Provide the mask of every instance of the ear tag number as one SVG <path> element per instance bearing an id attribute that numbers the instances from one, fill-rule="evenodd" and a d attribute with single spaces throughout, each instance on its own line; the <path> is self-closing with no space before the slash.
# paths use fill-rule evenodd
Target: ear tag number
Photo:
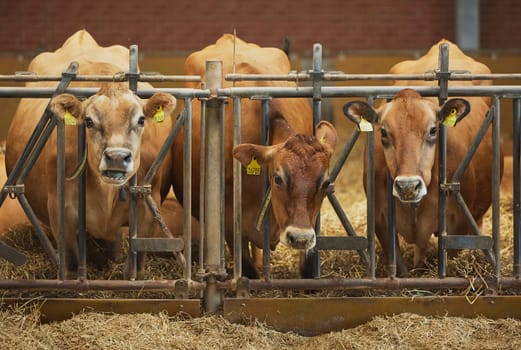
<path id="1" fill-rule="evenodd" d="M 257 176 L 260 175 L 261 168 L 255 157 L 252 157 L 251 161 L 250 162 L 246 167 L 246 171 L 247 175 L 253 175 Z"/>
<path id="2" fill-rule="evenodd" d="M 361 117 L 359 122 L 358 127 L 361 132 L 369 132 L 373 131 L 373 129 L 372 124 L 363 117 Z"/>
<path id="3" fill-rule="evenodd" d="M 76 125 L 76 119 L 68 110 L 64 115 L 64 124 L 67 125 Z"/>
<path id="4" fill-rule="evenodd" d="M 160 105 L 158 105 L 156 109 L 156 111 L 153 117 L 153 121 L 156 123 L 160 123 L 164 121 L 165 115 L 163 109 L 164 108 Z"/>
<path id="5" fill-rule="evenodd" d="M 455 125 L 457 121 L 457 110 L 456 108 L 452 108 L 449 115 L 445 117 L 445 118 L 443 122 L 444 125 L 452 127 L 455 126 Z"/>

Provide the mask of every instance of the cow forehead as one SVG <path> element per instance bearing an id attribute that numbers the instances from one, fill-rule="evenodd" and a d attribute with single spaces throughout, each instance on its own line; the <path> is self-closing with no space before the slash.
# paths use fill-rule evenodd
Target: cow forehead
<path id="1" fill-rule="evenodd" d="M 274 168 L 278 169 L 282 168 L 286 171 L 290 172 L 304 170 L 304 169 L 308 172 L 315 170 L 322 172 L 324 168 L 327 169 L 329 161 L 329 158 L 320 142 L 313 137 L 300 135 L 297 135 L 286 142 L 284 146 L 276 154 L 273 161 Z"/>
<path id="2" fill-rule="evenodd" d="M 387 104 L 382 113 L 382 124 L 388 127 L 401 127 L 410 129 L 419 128 L 424 128 L 436 122 L 436 114 L 431 101 L 419 98 L 398 98 Z"/>
<path id="3" fill-rule="evenodd" d="M 119 122 L 129 121 L 129 117 L 131 118 L 141 114 L 143 114 L 142 105 L 135 95 L 129 90 L 122 90 L 117 93 L 101 94 L 95 95 L 86 107 L 86 113 L 88 117 L 89 114 L 102 115 L 104 120 L 100 121 L 104 123 L 109 122 Z"/>

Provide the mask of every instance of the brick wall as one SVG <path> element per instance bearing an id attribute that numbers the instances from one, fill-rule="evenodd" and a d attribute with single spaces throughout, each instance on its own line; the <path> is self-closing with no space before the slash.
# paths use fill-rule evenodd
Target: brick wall
<path id="1" fill-rule="evenodd" d="M 80 0 L 71 1 L 53 0 L 40 1 L 19 0 L 0 2 L 0 52 L 32 54 L 39 51 L 56 49 L 64 40 L 78 29 L 86 28 L 101 45 L 121 44 L 125 46 L 138 44 L 142 52 L 184 52 L 197 50 L 213 42 L 224 32 L 232 32 L 235 27 L 240 38 L 267 46 L 280 46 L 285 35 L 292 39 L 292 50 L 308 54 L 314 42 L 320 42 L 325 52 L 335 54 L 341 51 L 368 50 L 424 50 L 442 37 L 454 40 L 454 0 L 400 0 L 396 1 L 378 0 L 323 0 L 319 1 L 303 0 L 280 0 L 276 1 L 256 0 L 199 1 L 195 0 L 122 0 L 104 1 Z M 517 0 L 481 0 L 481 48 L 486 49 L 521 49 L 520 21 L 521 9 Z"/>

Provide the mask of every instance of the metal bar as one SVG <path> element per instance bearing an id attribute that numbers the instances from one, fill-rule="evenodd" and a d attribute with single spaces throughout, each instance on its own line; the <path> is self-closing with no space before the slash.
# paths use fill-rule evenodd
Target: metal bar
<path id="1" fill-rule="evenodd" d="M 242 275 L 242 261 L 241 257 L 242 251 L 242 165 L 238 160 L 234 159 L 233 162 L 233 202 L 234 224 L 234 247 L 233 252 L 234 268 L 233 279 L 238 280 Z M 233 145 L 235 146 L 241 143 L 241 131 L 242 127 L 241 116 L 241 102 L 240 98 L 233 98 L 234 124 Z"/>
<path id="2" fill-rule="evenodd" d="M 388 214 L 388 233 L 387 231 L 389 244 L 388 251 L 388 258 L 387 262 L 388 272 L 388 276 L 392 278 L 396 277 L 397 273 L 396 257 L 397 241 L 398 240 L 397 235 L 396 229 L 395 200 L 393 194 L 393 180 L 388 170 L 387 175 L 387 192 Z"/>
<path id="3" fill-rule="evenodd" d="M 201 76 L 189 75 L 164 75 L 157 73 L 144 72 L 140 74 L 139 81 L 144 82 L 201 82 Z M 0 75 L 0 81 L 29 82 L 54 81 L 61 81 L 62 76 L 54 75 L 40 75 L 30 72 L 22 72 L 12 75 Z M 125 75 L 117 73 L 113 75 L 76 75 L 73 81 L 107 82 L 124 82 L 128 80 Z"/>
<path id="4" fill-rule="evenodd" d="M 451 182 L 456 183 L 461 182 L 461 178 L 466 170 L 486 133 L 491 123 L 493 122 L 495 113 L 495 108 L 493 105 L 490 110 L 473 140 L 472 144 L 469 147 L 465 156 L 454 173 Z"/>
<path id="5" fill-rule="evenodd" d="M 339 156 L 333 168 L 330 172 L 330 178 L 331 182 L 334 182 L 346 161 L 361 133 L 358 128 L 354 128 L 351 137 L 345 145 L 342 152 Z"/>
<path id="6" fill-rule="evenodd" d="M 492 248 L 494 243 L 492 237 L 482 235 L 480 236 L 456 235 L 449 235 L 444 238 L 442 242 L 443 246 L 443 249 L 480 249 L 487 250 Z"/>
<path id="7" fill-rule="evenodd" d="M 263 240 L 263 272 L 264 278 L 268 279 L 271 278 L 270 256 L 271 252 L 270 248 L 271 244 L 270 229 L 271 231 L 270 214 L 269 212 L 262 226 Z M 269 141 L 269 99 L 263 99 L 261 102 L 261 145 L 268 145 Z M 263 192 L 262 198 L 264 199 L 269 191 L 269 180 L 267 168 L 266 170 L 262 172 Z M 260 203 L 260 207 L 262 208 L 263 203 Z"/>
<path id="8" fill-rule="evenodd" d="M 204 208 L 206 248 L 206 265 L 207 271 L 215 273 L 219 272 L 221 264 L 221 226 L 224 209 L 222 206 L 221 190 L 222 186 L 222 178 L 220 174 L 224 173 L 224 166 L 221 162 L 222 156 L 220 152 L 222 148 L 223 139 L 222 130 L 222 119 L 221 110 L 223 101 L 215 97 L 206 102 L 205 122 L 205 138 L 206 142 L 205 147 L 205 186 L 201 194 L 201 199 L 205 206 Z M 206 76 L 208 86 L 213 96 L 221 83 L 222 71 L 222 61 L 206 61 Z"/>
<path id="9" fill-rule="evenodd" d="M 173 290 L 178 280 L 135 280 L 131 281 L 123 280 L 87 280 L 83 281 L 77 280 L 40 280 L 36 279 L 30 280 L 0 280 L 0 289 L 38 290 L 59 290 L 94 291 L 106 290 L 119 291 L 145 290 L 150 291 Z M 194 290 L 199 290 L 204 288 L 206 284 L 190 280 L 189 283 L 189 289 Z"/>
<path id="10" fill-rule="evenodd" d="M 65 170 L 65 124 L 60 120 L 56 120 L 57 132 L 57 172 L 56 185 L 57 215 L 56 219 L 57 227 L 57 242 L 59 257 L 58 279 L 62 280 L 66 278 L 65 274 L 67 261 L 66 257 L 65 228 Z M 71 254 L 71 251 L 66 253 Z"/>
<path id="11" fill-rule="evenodd" d="M 249 286 L 251 290 L 315 290 L 321 289 L 334 290 L 351 290 L 374 289 L 399 290 L 402 289 L 426 289 L 430 290 L 443 289 L 455 289 L 464 290 L 470 287 L 477 289 L 488 288 L 488 286 L 496 282 L 485 279 L 472 279 L 464 277 L 424 278 L 390 278 L 362 279 L 278 279 L 267 280 L 257 279 L 249 281 Z M 498 287 L 503 288 L 521 288 L 521 280 L 511 277 L 502 277 L 498 279 Z M 223 282 L 223 287 L 228 287 L 229 282 Z"/>
<path id="12" fill-rule="evenodd" d="M 446 269 L 447 257 L 445 249 L 443 249 L 443 241 L 447 234 L 446 201 L 447 195 L 443 188 L 447 183 L 447 131 L 446 127 L 443 123 L 439 123 L 438 152 L 438 245 L 438 276 L 442 278 L 446 277 Z M 438 99 L 440 107 L 445 102 L 448 97 L 449 91 L 448 81 L 449 59 L 449 48 L 447 44 L 442 44 L 439 46 L 438 67 L 438 85 L 440 88 Z"/>
<path id="13" fill-rule="evenodd" d="M 58 258 L 57 253 L 53 247 L 52 243 L 43 229 L 39 221 L 26 198 L 24 193 L 22 193 L 17 195 L 19 202 L 27 216 L 32 225 L 34 230 L 42 245 L 45 251 L 46 251 L 53 266 L 58 267 Z"/>
<path id="14" fill-rule="evenodd" d="M 443 190 L 442 185 L 446 185 L 447 180 L 446 175 L 446 155 L 447 149 L 446 144 L 447 134 L 447 130 L 445 125 L 439 123 L 438 150 L 438 217 L 438 276 L 442 278 L 446 277 L 446 253 L 443 247 L 443 239 L 447 236 L 446 219 L 446 192 Z"/>
<path id="15" fill-rule="evenodd" d="M 500 278 L 501 274 L 500 251 L 500 195 L 499 188 L 501 180 L 501 147 L 500 142 L 501 142 L 500 119 L 500 102 L 498 97 L 493 98 L 494 112 L 494 117 L 492 127 L 492 176 L 492 235 L 494 242 L 495 274 L 494 273 L 495 278 Z"/>
<path id="16" fill-rule="evenodd" d="M 183 223 L 184 251 L 186 262 L 184 274 L 184 279 L 191 280 L 192 243 L 192 174 L 192 99 L 186 98 L 184 101 L 184 137 L 183 160 L 183 206 L 184 210 Z M 171 138 L 173 143 L 175 136 Z M 168 150 L 170 150 L 170 146 L 168 146 Z"/>
<path id="17" fill-rule="evenodd" d="M 348 74 L 341 72 L 324 72 L 323 81 L 333 81 L 388 80 L 407 80 L 430 81 L 437 80 L 437 75 L 435 71 L 430 71 L 420 74 Z M 312 75 L 307 72 L 291 72 L 287 74 L 232 74 L 230 73 L 225 75 L 225 80 L 230 81 L 312 81 Z M 521 80 L 521 74 L 517 73 L 508 73 L 478 74 L 467 72 L 450 71 L 449 80 L 465 81 L 480 80 Z"/>
<path id="18" fill-rule="evenodd" d="M 521 133 L 521 103 L 519 98 L 513 99 L 513 180 L 513 253 L 514 257 L 513 266 L 513 271 L 516 278 L 521 278 L 521 235 L 520 231 L 521 209 L 521 203 L 520 168 L 521 146 L 520 144 L 521 140 L 520 131 Z"/>
<path id="19" fill-rule="evenodd" d="M 177 252 L 183 250 L 183 240 L 176 238 L 133 238 L 133 246 L 136 251 L 159 252 L 163 252 L 167 251 L 172 252 Z"/>
<path id="20" fill-rule="evenodd" d="M 87 279 L 87 271 L 86 258 L 87 254 L 86 243 L 87 238 L 86 229 L 86 175 L 83 170 L 78 177 L 77 189 L 78 187 L 78 246 L 79 252 L 78 273 L 78 277 L 81 281 Z M 83 123 L 77 126 L 78 144 L 78 160 L 81 162 L 85 155 L 86 149 L 86 141 L 85 126 Z"/>
<path id="21" fill-rule="evenodd" d="M 137 277 L 137 251 L 134 243 L 137 238 L 137 197 L 138 195 L 136 191 L 130 191 L 129 214 L 129 237 L 128 242 L 129 246 L 128 251 L 128 276 L 129 280 L 134 281 Z M 135 174 L 129 181 L 130 188 L 137 186 L 137 177 Z"/>
<path id="22" fill-rule="evenodd" d="M 206 223 L 205 214 L 205 202 L 202 193 L 206 187 L 205 183 L 206 177 L 206 167 L 205 163 L 206 157 L 206 104 L 207 100 L 203 99 L 201 102 L 200 119 L 200 129 L 199 133 L 200 137 L 200 175 L 199 190 L 200 188 L 199 209 L 200 237 L 199 244 L 199 269 L 198 273 L 202 276 L 205 272 L 205 250 L 206 238 L 205 221 Z"/>
<path id="23" fill-rule="evenodd" d="M 218 89 L 217 95 L 221 97 L 238 97 L 247 98 L 257 95 L 276 97 L 313 97 L 313 87 L 298 86 L 298 88 L 288 87 L 231 87 Z M 372 95 L 380 97 L 394 96 L 398 92 L 403 89 L 403 86 L 322 86 L 322 97 L 366 97 Z M 448 86 L 449 96 L 503 96 L 508 97 L 521 95 L 521 85 L 484 85 L 482 86 Z M 0 87 L 0 98 L 19 98 L 23 97 L 40 98 L 50 98 L 56 90 L 52 88 L 26 87 Z M 135 93 L 140 97 L 148 98 L 157 92 L 169 93 L 177 98 L 191 97 L 196 98 L 209 98 L 209 90 L 185 88 L 142 88 Z M 408 86 L 408 88 L 414 89 L 423 96 L 438 96 L 440 88 L 435 86 Z M 85 97 L 98 93 L 99 88 L 67 88 L 63 92 Z"/>
<path id="24" fill-rule="evenodd" d="M 318 236 L 316 245 L 318 250 L 354 250 L 363 251 L 367 249 L 368 243 L 365 237 L 353 236 L 348 237 L 338 236 Z"/>
<path id="25" fill-rule="evenodd" d="M 368 263 L 368 277 L 374 280 L 376 271 L 375 250 L 375 180 L 374 147 L 374 132 L 372 131 L 367 133 L 366 139 L 367 169 L 366 179 L 367 187 L 366 191 L 367 209 L 367 222 L 366 226 L 367 234 L 369 258 Z"/>
<path id="26" fill-rule="evenodd" d="M 171 151 L 171 147 L 174 141 L 178 134 L 181 127 L 186 121 L 185 115 L 181 114 L 174 125 L 154 161 L 148 171 L 143 181 L 143 186 L 150 185 L 158 169 L 166 156 Z M 188 97 L 185 101 L 192 101 Z M 188 107 L 185 103 L 185 112 Z M 191 111 L 191 105 L 190 108 Z"/>

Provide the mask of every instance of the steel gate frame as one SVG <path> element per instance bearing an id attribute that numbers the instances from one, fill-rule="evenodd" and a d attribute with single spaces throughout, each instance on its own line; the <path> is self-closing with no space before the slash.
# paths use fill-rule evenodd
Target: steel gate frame
<path id="1" fill-rule="evenodd" d="M 501 277 L 499 267 L 499 168 L 495 166 L 492 212 L 492 239 L 496 262 L 494 280 L 488 281 L 444 276 L 443 259 L 439 259 L 439 278 L 396 278 L 392 270 L 388 277 L 380 278 L 375 277 L 373 198 L 368 193 L 367 226 L 367 243 L 355 236 L 354 231 L 349 229 L 347 216 L 340 218 L 350 238 L 341 243 L 345 247 L 363 252 L 369 251 L 368 266 L 368 277 L 359 279 L 270 279 L 269 249 L 265 249 L 264 264 L 265 280 L 249 280 L 241 275 L 240 249 L 235 249 L 233 279 L 223 279 L 224 247 L 222 224 L 219 231 L 204 229 L 201 233 L 202 244 L 208 247 L 217 246 L 219 251 L 213 251 L 210 259 L 201 252 L 199 259 L 200 269 L 196 280 L 192 279 L 189 259 L 182 279 L 176 280 L 152 281 L 122 281 L 90 280 L 81 274 L 79 280 L 63 280 L 61 272 L 56 280 L 0 280 L 0 289 L 115 290 L 175 290 L 176 298 L 186 299 L 189 291 L 212 291 L 202 299 L 212 301 L 204 304 L 203 310 L 217 311 L 222 307 L 223 301 L 221 289 L 236 291 L 238 297 L 248 297 L 251 290 L 278 289 L 401 289 L 406 288 L 449 289 L 464 289 L 472 285 L 476 287 L 490 287 L 492 292 L 497 292 L 499 288 L 521 288 L 521 244 L 519 228 L 520 215 L 519 174 L 520 141 L 518 133 L 514 133 L 514 277 Z M 203 111 L 218 116 L 224 112 L 224 99 L 233 99 L 235 118 L 234 143 L 240 143 L 240 105 L 243 98 L 261 99 L 263 114 L 269 113 L 267 101 L 271 98 L 296 97 L 313 99 L 314 125 L 320 120 L 321 102 L 323 98 L 348 97 L 362 97 L 370 99 L 390 97 L 404 87 L 380 86 L 321 86 L 327 81 L 378 80 L 438 80 L 439 86 L 409 86 L 424 96 L 437 96 L 442 100 L 450 96 L 493 96 L 494 106 L 490 119 L 493 131 L 495 165 L 499 165 L 499 124 L 500 120 L 499 99 L 504 98 L 513 99 L 514 113 L 513 128 L 518 131 L 521 123 L 520 108 L 521 87 L 516 85 L 490 86 L 448 86 L 448 80 L 521 79 L 521 74 L 475 74 L 448 71 L 448 52 L 440 55 L 440 69 L 423 74 L 411 75 L 369 74 L 349 74 L 324 72 L 321 68 L 322 52 L 320 43 L 313 46 L 313 69 L 307 72 L 297 73 L 291 72 L 286 75 L 252 75 L 226 74 L 226 80 L 274 80 L 311 81 L 313 86 L 299 86 L 295 88 L 269 87 L 236 87 L 222 88 L 219 81 L 204 82 L 210 87 L 204 89 L 168 88 L 137 89 L 137 81 L 197 81 L 201 77 L 171 76 L 138 73 L 137 68 L 137 45 L 130 46 L 131 55 L 130 70 L 124 75 L 116 77 L 93 76 L 89 77 L 73 76 L 73 80 L 115 81 L 129 81 L 129 86 L 141 97 L 146 98 L 159 91 L 168 93 L 185 101 L 185 110 L 173 129 L 186 128 L 185 145 L 190 144 L 192 99 L 200 99 Z M 47 98 L 52 96 L 56 90 L 49 88 L 30 88 L 0 87 L 0 97 L 24 97 Z M 240 198 L 240 164 L 234 161 L 235 189 L 234 193 L 235 223 L 235 245 L 240 248 L 241 237 Z M 184 211 L 184 242 L 190 242 L 191 196 L 183 196 Z M 0 76 L 0 80 L 32 81 L 43 80 L 59 80 L 63 77 L 17 76 Z M 97 92 L 96 88 L 67 88 L 63 91 L 79 96 L 89 96 Z M 341 157 L 346 160 L 360 133 L 356 128 Z M 0 199 L 0 205 L 9 193 L 20 195 L 10 183 L 3 187 Z M 147 182 L 141 186 L 134 185 L 133 200 L 141 193 L 146 193 Z M 177 131 L 173 130 L 162 150 L 168 149 Z M 328 198 L 337 211 L 338 207 L 331 187 Z M 183 172 L 185 179 L 191 179 L 191 166 L 185 166 Z M 325 237 L 319 237 L 317 245 L 330 246 Z M 331 172 L 336 177 L 342 166 L 337 164 Z M 185 160 L 191 159 L 191 147 L 185 150 Z M 445 238 L 440 238 L 437 245 L 443 250 Z M 489 243 L 478 242 L 477 248 L 489 247 Z M 185 181 L 185 193 L 190 193 L 189 181 Z M 186 256 L 191 257 L 190 245 L 186 244 Z M 368 146 L 372 147 L 372 137 L 368 137 Z M 222 79 L 222 74 L 213 74 L 218 79 Z M 312 259 L 318 259 L 320 254 L 316 253 Z M 453 243 L 468 246 L 467 242 Z M 202 142 L 206 142 L 206 136 L 202 135 Z M 135 234 L 135 224 L 130 231 Z M 204 155 L 203 163 L 209 155 Z M 161 154 L 156 161 L 160 162 Z"/>

